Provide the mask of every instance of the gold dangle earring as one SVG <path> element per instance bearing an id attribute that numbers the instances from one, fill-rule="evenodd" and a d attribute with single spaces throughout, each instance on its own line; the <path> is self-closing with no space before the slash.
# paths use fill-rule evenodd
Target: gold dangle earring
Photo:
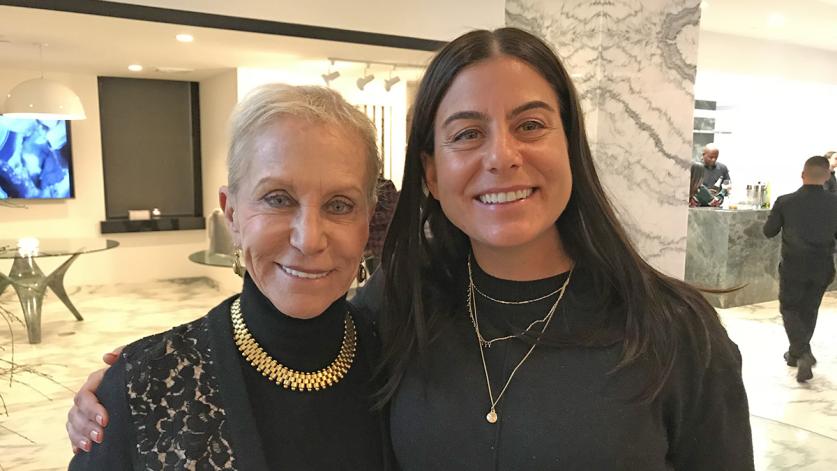
<path id="1" fill-rule="evenodd" d="M 241 259 L 242 255 L 242 249 L 239 247 L 235 247 L 232 255 L 233 257 L 233 272 L 242 277 L 246 271 L 246 268 Z"/>
<path id="2" fill-rule="evenodd" d="M 356 279 L 358 283 L 359 284 L 363 283 L 368 277 L 368 272 L 363 262 L 363 260 L 362 259 L 359 265 L 358 271 Z"/>

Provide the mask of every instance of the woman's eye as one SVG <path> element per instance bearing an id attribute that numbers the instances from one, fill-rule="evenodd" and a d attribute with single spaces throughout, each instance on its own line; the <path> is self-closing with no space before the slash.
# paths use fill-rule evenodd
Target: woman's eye
<path id="1" fill-rule="evenodd" d="M 293 199 L 288 195 L 284 193 L 272 193 L 264 197 L 264 200 L 272 207 L 281 208 L 288 207 L 293 204 Z"/>
<path id="2" fill-rule="evenodd" d="M 454 137 L 453 141 L 473 140 L 479 137 L 479 132 L 474 129 L 469 129 L 459 133 Z"/>
<path id="3" fill-rule="evenodd" d="M 351 202 L 341 199 L 336 199 L 338 200 L 333 200 L 328 203 L 327 206 L 328 211 L 333 214 L 342 215 L 351 213 L 355 206 Z"/>
<path id="4" fill-rule="evenodd" d="M 524 122 L 520 125 L 520 129 L 524 131 L 534 131 L 539 130 L 544 128 L 543 124 L 537 121 L 533 121 L 532 120 Z"/>

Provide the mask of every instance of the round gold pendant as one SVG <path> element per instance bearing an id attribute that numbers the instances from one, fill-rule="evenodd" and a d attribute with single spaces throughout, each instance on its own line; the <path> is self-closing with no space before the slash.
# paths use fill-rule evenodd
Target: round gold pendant
<path id="1" fill-rule="evenodd" d="M 486 416 L 486 420 L 490 423 L 493 424 L 497 422 L 498 418 L 497 414 L 496 413 L 492 408 Z"/>

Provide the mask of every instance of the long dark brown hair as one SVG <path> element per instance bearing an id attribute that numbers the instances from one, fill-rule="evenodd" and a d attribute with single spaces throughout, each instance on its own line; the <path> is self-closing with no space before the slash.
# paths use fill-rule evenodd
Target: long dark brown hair
<path id="1" fill-rule="evenodd" d="M 383 402 L 391 398 L 411 361 L 423 358 L 440 319 L 451 314 L 451 306 L 460 306 L 462 271 L 470 250 L 468 237 L 448 220 L 438 201 L 427 194 L 421 154 L 434 155 L 434 120 L 440 103 L 457 75 L 465 68 L 480 61 L 499 55 L 514 57 L 534 67 L 556 92 L 567 143 L 573 184 L 569 202 L 556 224 L 567 254 L 590 272 L 596 292 L 600 294 L 603 304 L 620 313 L 616 319 L 624 338 L 622 357 L 614 372 L 641 359 L 652 365 L 642 400 L 651 400 L 659 394 L 671 372 L 680 340 L 685 338 L 697 351 L 697 357 L 707 365 L 710 357 L 710 332 L 720 325 L 717 315 L 700 294 L 685 283 L 662 274 L 642 259 L 630 241 L 607 198 L 597 175 L 587 140 L 580 103 L 568 73 L 550 47 L 535 36 L 516 28 L 502 28 L 494 31 L 479 30 L 465 34 L 445 46 L 430 63 L 417 93 L 407 149 L 405 171 L 401 193 L 385 244 L 382 263 L 385 279 L 384 297 L 380 322 L 383 343 L 382 358 L 386 381 L 379 398 Z"/>

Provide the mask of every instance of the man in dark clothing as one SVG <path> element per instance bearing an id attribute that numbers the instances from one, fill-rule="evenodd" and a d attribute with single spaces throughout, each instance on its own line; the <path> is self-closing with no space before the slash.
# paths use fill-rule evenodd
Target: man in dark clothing
<path id="1" fill-rule="evenodd" d="M 811 368 L 816 362 L 809 346 L 816 324 L 819 307 L 825 290 L 835 276 L 833 256 L 837 234 L 837 196 L 824 190 L 823 185 L 829 177 L 829 161 L 824 157 L 817 156 L 807 159 L 802 174 L 803 186 L 795 192 L 778 198 L 763 228 L 764 235 L 771 238 L 782 232 L 781 262 L 779 266 L 780 284 L 779 298 L 782 317 L 789 342 L 789 349 L 784 355 L 788 365 L 797 367 L 797 381 L 803 382 L 813 378 Z"/>
<path id="2" fill-rule="evenodd" d="M 835 176 L 835 168 L 837 168 L 837 152 L 833 151 L 830 151 L 826 153 L 825 152 L 824 157 L 829 160 L 830 168 L 830 174 L 829 178 L 824 185 L 824 188 L 828 191 L 832 193 L 837 193 L 837 179 Z"/>
<path id="3" fill-rule="evenodd" d="M 719 149 L 715 145 L 710 143 L 705 146 L 703 152 L 703 161 L 705 169 L 705 173 L 703 181 L 703 185 L 708 188 L 712 188 L 719 190 L 724 180 L 730 180 L 728 168 L 723 164 L 717 162 L 719 154 Z"/>

